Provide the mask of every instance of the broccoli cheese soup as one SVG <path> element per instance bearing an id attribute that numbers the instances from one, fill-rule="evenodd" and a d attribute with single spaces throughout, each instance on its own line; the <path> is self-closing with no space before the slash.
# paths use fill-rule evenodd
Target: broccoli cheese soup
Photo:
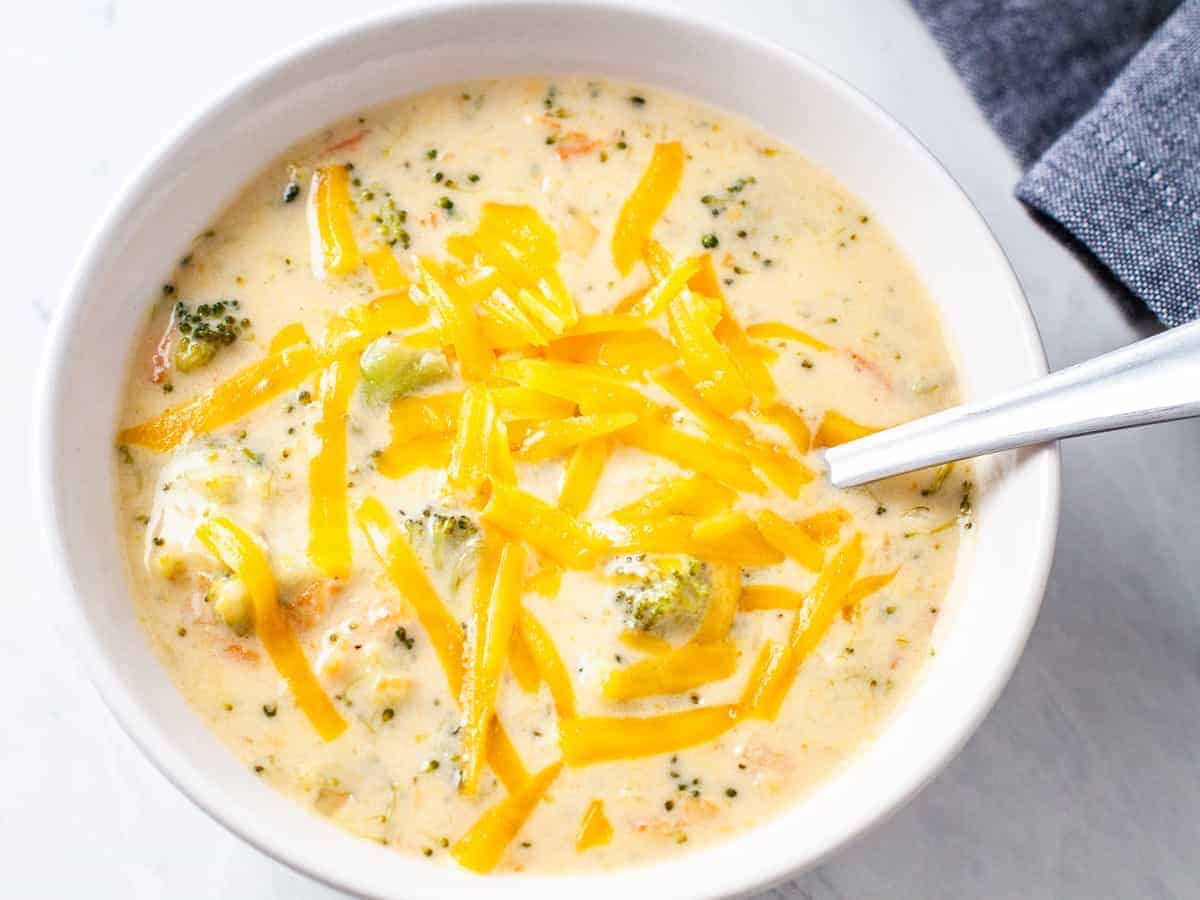
<path id="1" fill-rule="evenodd" d="M 866 205 L 801 157 L 737 118 L 658 89 L 570 77 L 471 83 L 411 96 L 338 123 L 294 147 L 260 174 L 181 255 L 133 350 L 115 452 L 132 601 L 171 679 L 246 768 L 310 812 L 383 847 L 483 873 L 607 869 L 694 850 L 765 821 L 801 798 L 876 735 L 920 673 L 971 515 L 970 470 L 962 463 L 844 492 L 828 485 L 819 450 L 955 403 L 956 373 L 934 308 L 910 267 Z"/>

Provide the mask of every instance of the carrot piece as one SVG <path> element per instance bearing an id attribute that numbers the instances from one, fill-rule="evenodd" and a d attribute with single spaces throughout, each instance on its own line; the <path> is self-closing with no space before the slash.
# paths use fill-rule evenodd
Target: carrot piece
<path id="1" fill-rule="evenodd" d="M 497 865 L 505 850 L 523 826 L 561 770 L 563 762 L 556 762 L 544 768 L 530 777 L 515 791 L 509 794 L 484 812 L 465 835 L 451 847 L 451 854 L 463 867 L 479 873 L 489 872 Z"/>
<path id="2" fill-rule="evenodd" d="M 397 528 L 381 503 L 372 496 L 359 503 L 354 512 L 359 525 L 393 585 L 411 604 L 438 657 L 454 697 L 460 697 L 463 681 L 463 654 L 465 643 L 462 627 L 444 604 L 404 534 Z"/>
<path id="3" fill-rule="evenodd" d="M 832 410 L 827 410 L 824 414 L 820 422 L 812 443 L 813 449 L 836 446 L 878 432 L 880 428 L 863 425 L 850 419 L 842 414 Z"/>
<path id="4" fill-rule="evenodd" d="M 765 487 L 742 456 L 706 438 L 693 436 L 664 421 L 644 420 L 621 432 L 621 439 L 628 444 L 649 453 L 663 457 L 686 469 L 692 470 L 734 488 L 760 494 L 765 491 Z"/>
<path id="5" fill-rule="evenodd" d="M 614 262 L 621 275 L 627 275 L 640 256 L 654 226 L 666 210 L 678 189 L 682 175 L 685 158 L 683 146 L 678 142 L 656 144 L 649 164 L 635 188 L 623 205 L 618 217 L 611 244 Z"/>
<path id="6" fill-rule="evenodd" d="M 522 691 L 529 693 L 536 691 L 540 683 L 540 677 L 536 663 L 519 627 L 512 631 L 508 660 L 509 668 Z"/>
<path id="7" fill-rule="evenodd" d="M 804 605 L 805 595 L 799 591 L 779 585 L 765 584 L 755 584 L 743 587 L 739 604 L 742 611 L 751 611 L 785 609 L 799 609 Z"/>
<path id="8" fill-rule="evenodd" d="M 402 270 L 391 248 L 385 245 L 379 245 L 364 254 L 364 259 L 377 289 L 382 292 L 406 292 L 410 283 Z"/>
<path id="9" fill-rule="evenodd" d="M 117 438 L 118 443 L 141 446 L 157 452 L 168 452 L 191 437 L 206 434 L 235 421 L 269 400 L 304 381 L 319 365 L 320 359 L 313 347 L 306 342 L 294 344 L 245 367 L 228 379 L 189 401 L 171 408 L 144 422 L 120 431 Z"/>
<path id="10" fill-rule="evenodd" d="M 539 462 L 554 458 L 586 442 L 605 437 L 636 422 L 638 417 L 632 413 L 620 412 L 585 415 L 548 421 L 526 436 L 516 454 L 525 462 Z"/>
<path id="11" fill-rule="evenodd" d="M 587 807 L 581 821 L 576 838 L 576 850 L 581 853 L 596 846 L 606 845 L 611 841 L 613 834 L 613 828 L 605 813 L 602 800 L 594 799 Z"/>
<path id="12" fill-rule="evenodd" d="M 450 278 L 435 262 L 423 258 L 418 265 L 422 295 L 437 312 L 444 340 L 452 345 L 460 365 L 464 379 L 471 381 L 482 380 L 491 370 L 494 363 L 493 353 L 486 345 L 477 323 L 474 311 L 455 293 L 451 293 L 454 287 Z"/>
<path id="13" fill-rule="evenodd" d="M 610 761 L 640 758 L 678 751 L 714 740 L 732 728 L 737 722 L 737 706 L 721 705 L 645 717 L 589 717 L 569 719 L 560 722 L 560 741 L 565 763 L 575 767 Z"/>
<path id="14" fill-rule="evenodd" d="M 783 561 L 784 554 L 768 543 L 749 516 L 739 511 L 729 511 L 712 516 L 697 523 L 692 532 L 692 540 L 698 555 L 704 558 L 739 566 L 769 566 Z"/>
<path id="15" fill-rule="evenodd" d="M 527 542 L 540 553 L 567 568 L 589 568 L 593 563 L 596 555 L 607 547 L 607 540 L 589 525 L 561 510 L 551 506 L 532 494 L 504 484 L 494 484 L 491 496 L 482 513 L 483 520 Z"/>
<path id="16" fill-rule="evenodd" d="M 824 547 L 813 539 L 803 527 L 782 517 L 770 510 L 762 510 L 758 515 L 759 531 L 769 544 L 785 555 L 795 560 L 810 571 L 819 572 L 824 562 Z"/>
<path id="17" fill-rule="evenodd" d="M 549 687 L 559 719 L 571 719 L 575 714 L 575 702 L 573 689 L 568 672 L 549 634 L 542 625 L 527 609 L 522 609 L 518 621 L 518 627 L 536 665 L 540 678 Z"/>
<path id="18" fill-rule="evenodd" d="M 572 515 L 579 516 L 586 510 L 612 451 L 612 442 L 606 438 L 595 438 L 576 445 L 567 463 L 558 501 L 559 508 Z"/>
<path id="19" fill-rule="evenodd" d="M 313 250 L 314 268 L 318 273 L 349 274 L 361 265 L 362 257 L 356 242 L 351 217 L 353 206 L 349 189 L 349 174 L 345 166 L 339 164 L 318 168 L 313 175 L 308 211 Z"/>
<path id="20" fill-rule="evenodd" d="M 821 351 L 828 351 L 833 348 L 824 342 L 790 325 L 779 322 L 762 322 L 747 326 L 745 330 L 748 336 L 755 339 L 781 339 L 793 341 Z"/>
<path id="21" fill-rule="evenodd" d="M 492 435 L 496 422 L 495 411 L 488 389 L 480 383 L 471 383 L 463 392 L 459 410 L 457 434 L 452 449 L 447 475 L 447 485 L 451 490 L 465 498 L 473 506 L 483 497 L 490 469 L 489 463 L 495 455 Z"/>
<path id="22" fill-rule="evenodd" d="M 717 340 L 702 304 L 695 299 L 700 296 L 685 292 L 671 301 L 668 307 L 668 318 L 672 339 L 682 356 L 684 370 L 690 379 L 697 384 L 699 392 L 712 406 L 725 415 L 747 407 L 751 400 L 751 394 L 725 347 Z"/>
<path id="23" fill-rule="evenodd" d="M 744 713 L 752 717 L 774 720 L 804 660 L 825 636 L 839 611 L 845 604 L 846 597 L 863 557 L 862 535 L 855 535 L 834 557 L 818 578 L 803 608 L 797 611 L 785 644 L 775 646 L 757 679 L 749 683 L 741 705 Z"/>
<path id="24" fill-rule="evenodd" d="M 315 565 L 329 577 L 343 579 L 349 576 L 351 561 L 351 548 L 347 499 L 347 412 L 350 398 L 361 376 L 355 360 L 344 358 L 333 362 L 321 377 L 319 393 L 321 416 L 313 428 L 318 448 L 309 461 L 309 484 L 310 490 L 308 555 Z"/>
<path id="25" fill-rule="evenodd" d="M 381 474 L 389 478 L 397 479 L 423 468 L 442 469 L 449 465 L 452 449 L 452 442 L 449 437 L 437 434 L 420 437 L 400 444 L 394 443 L 381 452 L 375 460 L 376 467 Z"/>
<path id="26" fill-rule="evenodd" d="M 709 604 L 704 617 L 692 639 L 693 643 L 703 644 L 723 640 L 728 634 L 739 606 L 742 589 L 742 574 L 740 566 L 724 563 L 711 566 L 711 591 Z"/>
<path id="27" fill-rule="evenodd" d="M 289 626 L 279 602 L 277 584 L 265 553 L 249 534 L 225 517 L 214 517 L 203 522 L 196 531 L 196 538 L 242 582 L 251 598 L 255 631 L 280 675 L 286 681 L 297 704 L 323 739 L 327 741 L 338 737 L 348 726 L 321 686 L 306 658 L 302 647 Z"/>
<path id="28" fill-rule="evenodd" d="M 650 520 L 669 515 L 702 516 L 711 515 L 729 508 L 737 498 L 736 492 L 703 475 L 695 475 L 690 477 L 670 479 L 633 502 L 614 511 L 611 516 L 615 521 L 628 524 L 640 521 Z"/>
<path id="29" fill-rule="evenodd" d="M 608 700 L 622 701 L 663 694 L 674 694 L 729 677 L 736 669 L 738 653 L 736 646 L 728 641 L 707 643 L 689 643 L 658 656 L 653 656 L 608 673 L 603 682 L 603 693 Z"/>
<path id="30" fill-rule="evenodd" d="M 462 705 L 464 712 L 463 765 L 460 790 L 467 795 L 474 794 L 484 764 L 499 685 L 519 610 L 526 550 L 522 544 L 506 543 L 498 554 L 498 561 L 493 564 L 485 558 L 496 552 L 486 545 L 495 538 L 485 534 L 483 555 L 473 596 L 472 625 L 467 651 L 469 661 L 464 680 Z"/>

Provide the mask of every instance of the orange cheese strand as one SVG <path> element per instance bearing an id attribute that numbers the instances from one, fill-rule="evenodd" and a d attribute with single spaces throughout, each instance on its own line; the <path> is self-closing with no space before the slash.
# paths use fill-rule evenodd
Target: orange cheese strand
<path id="1" fill-rule="evenodd" d="M 536 663 L 519 627 L 515 628 L 511 637 L 508 660 L 509 668 L 522 691 L 529 693 L 536 691 L 540 683 L 540 676 Z"/>
<path id="2" fill-rule="evenodd" d="M 845 603 L 851 585 L 863 558 L 862 537 L 857 533 L 834 557 L 818 578 L 803 608 L 796 613 L 786 641 L 783 645 L 769 645 L 771 651 L 764 650 L 759 661 L 766 659 L 760 672 L 749 682 L 741 704 L 744 715 L 774 721 L 802 663 L 822 640 Z"/>
<path id="3" fill-rule="evenodd" d="M 596 555 L 607 547 L 608 543 L 595 529 L 565 512 L 549 505 L 533 494 L 504 484 L 494 484 L 490 498 L 482 513 L 483 520 L 527 542 L 540 553 L 567 568 L 589 568 L 593 565 Z"/>
<path id="4" fill-rule="evenodd" d="M 711 320 L 700 296 L 686 292 L 671 301 L 668 307 L 671 337 L 682 357 L 684 370 L 697 387 L 700 393 L 718 412 L 727 415 L 749 406 L 752 396 L 745 382 L 725 347 L 719 342 L 714 332 L 716 322 Z"/>
<path id="5" fill-rule="evenodd" d="M 843 608 L 843 615 L 852 620 L 857 614 L 858 608 L 865 598 L 885 587 L 892 582 L 899 571 L 898 568 L 890 572 L 864 577 L 854 582 L 847 594 Z"/>
<path id="6" fill-rule="evenodd" d="M 487 762 L 510 794 L 517 791 L 526 781 L 529 775 L 512 742 L 497 716 L 492 716 L 487 747 Z"/>
<path id="7" fill-rule="evenodd" d="M 695 259 L 688 259 L 661 277 L 659 281 L 648 290 L 634 309 L 634 313 L 648 319 L 666 308 L 687 288 L 690 280 L 700 272 L 700 263 Z"/>
<path id="8" fill-rule="evenodd" d="M 801 592 L 781 585 L 765 584 L 754 584 L 743 587 L 740 599 L 740 610 L 747 611 L 789 609 L 800 609 L 804 604 L 806 595 Z"/>
<path id="9" fill-rule="evenodd" d="M 372 497 L 362 501 L 354 511 L 358 523 L 394 587 L 412 606 L 438 657 L 454 697 L 459 697 L 462 689 L 465 641 L 462 627 L 444 604 L 404 534 L 394 524 L 382 503 Z"/>
<path id="10" fill-rule="evenodd" d="M 497 865 L 505 850 L 523 826 L 561 770 L 563 762 L 555 762 L 529 777 L 518 789 L 510 793 L 483 813 L 466 834 L 451 847 L 451 855 L 464 867 L 479 873 L 489 872 Z"/>
<path id="11" fill-rule="evenodd" d="M 528 590 L 537 594 L 548 597 L 556 596 L 561 586 L 563 568 L 557 563 L 552 560 L 543 558 L 540 563 L 539 567 L 528 580 L 527 585 Z"/>
<path id="12" fill-rule="evenodd" d="M 601 313 L 582 315 L 577 323 L 565 332 L 565 336 L 577 336 L 612 333 L 623 333 L 644 330 L 647 326 L 643 316 L 632 313 Z"/>
<path id="13" fill-rule="evenodd" d="M 819 572 L 824 562 L 824 549 L 821 544 L 813 540 L 805 528 L 782 517 L 770 510 L 762 510 L 758 515 L 759 531 L 769 544 L 785 555 L 795 560 L 810 571 Z"/>
<path id="14" fill-rule="evenodd" d="M 517 451 L 517 457 L 526 462 L 540 462 L 554 458 L 583 443 L 617 432 L 637 421 L 637 417 L 634 413 L 620 412 L 585 415 L 548 421 L 528 434 Z"/>
<path id="15" fill-rule="evenodd" d="M 318 681 L 279 604 L 277 584 L 265 553 L 249 535 L 227 518 L 216 517 L 203 522 L 196 531 L 196 538 L 242 581 L 251 599 L 255 632 L 280 675 L 286 682 L 298 706 L 324 740 L 333 740 L 348 727 Z"/>
<path id="16" fill-rule="evenodd" d="M 727 350 L 759 409 L 774 405 L 778 396 L 778 390 L 761 353 L 761 347 L 754 344 L 727 309 L 725 314 L 714 330 L 715 337 Z"/>
<path id="17" fill-rule="evenodd" d="M 356 270 L 363 260 L 355 239 L 351 216 L 353 209 L 349 187 L 349 173 L 345 166 L 339 164 L 320 167 L 314 173 L 310 191 L 309 220 L 317 271 L 322 273 L 347 274 Z"/>
<path id="18" fill-rule="evenodd" d="M 484 547 L 472 604 L 472 626 L 468 650 L 469 663 L 463 689 L 464 728 L 461 791 L 469 796 L 475 792 L 485 759 L 500 679 L 505 666 L 512 635 L 519 611 L 526 551 L 522 544 L 506 543 L 493 564 L 488 558 L 496 552 L 489 544 L 495 544 L 495 536 L 484 533 Z"/>
<path id="19" fill-rule="evenodd" d="M 598 763 L 639 758 L 675 752 L 714 740 L 732 728 L 737 722 L 738 708 L 730 705 L 689 709 L 677 712 L 645 717 L 589 717 L 569 719 L 560 722 L 560 743 L 566 764 L 577 767 Z"/>
<path id="20" fill-rule="evenodd" d="M 426 309 L 414 303 L 403 293 L 389 293 L 374 299 L 365 304 L 355 304 L 340 310 L 329 322 L 322 336 L 322 347 L 327 355 L 338 356 L 361 350 L 372 341 L 386 334 L 404 332 L 426 323 L 429 317 Z M 434 345 L 440 347 L 440 339 Z"/>
<path id="21" fill-rule="evenodd" d="M 573 689 L 569 674 L 558 653 L 549 634 L 537 619 L 527 610 L 522 610 L 517 625 L 534 661 L 541 679 L 549 687 L 559 718 L 564 719 L 573 717 L 575 713 L 575 702 Z"/>
<path id="22" fill-rule="evenodd" d="M 524 358 L 504 361 L 498 368 L 502 376 L 525 387 L 579 404 L 585 413 L 614 412 L 643 412 L 649 408 L 649 402 L 632 381 L 610 370 L 599 366 Z"/>
<path id="23" fill-rule="evenodd" d="M 692 539 L 693 529 L 699 520 L 693 516 L 667 515 L 655 518 L 632 522 L 625 524 L 615 539 L 614 551 L 621 553 L 695 554 L 697 549 Z"/>
<path id="24" fill-rule="evenodd" d="M 691 477 L 670 479 L 633 502 L 611 513 L 611 518 L 620 523 L 632 523 L 654 519 L 669 515 L 706 516 L 728 509 L 736 499 L 736 492 L 702 475 L 696 475 Z"/>
<path id="25" fill-rule="evenodd" d="M 755 339 L 782 339 L 797 342 L 820 351 L 828 351 L 833 348 L 824 342 L 792 326 L 779 322 L 762 322 L 747 326 L 745 330 L 748 336 Z"/>
<path id="26" fill-rule="evenodd" d="M 878 432 L 880 428 L 860 424 L 833 410 L 825 411 L 812 442 L 813 449 L 836 446 Z"/>
<path id="27" fill-rule="evenodd" d="M 118 435 L 118 443 L 137 445 L 158 452 L 167 452 L 192 437 L 206 434 L 237 420 L 276 396 L 304 381 L 319 366 L 320 358 L 312 346 L 305 341 L 282 349 L 241 370 L 225 381 L 181 405 L 173 407 L 138 425 L 122 430 Z"/>
<path id="28" fill-rule="evenodd" d="M 736 646 L 727 640 L 713 643 L 689 643 L 661 655 L 652 656 L 608 673 L 603 683 L 603 693 L 608 700 L 622 701 L 663 694 L 674 694 L 729 677 L 736 669 L 738 654 Z"/>
<path id="29" fill-rule="evenodd" d="M 447 475 L 447 486 L 473 506 L 482 496 L 490 469 L 489 463 L 497 448 L 492 442 L 492 434 L 496 420 L 495 410 L 488 390 L 483 384 L 473 383 L 463 392 L 458 415 L 457 433 L 452 449 Z"/>
<path id="30" fill-rule="evenodd" d="M 840 525 L 851 520 L 851 516 L 845 509 L 839 508 L 832 509 L 815 514 L 804 519 L 797 523 L 814 541 L 826 547 L 835 545 L 839 542 Z"/>
<path id="31" fill-rule="evenodd" d="M 807 453 L 811 445 L 811 433 L 802 415 L 795 409 L 782 403 L 775 403 L 758 409 L 757 416 L 762 420 L 770 423 L 780 428 L 786 433 L 800 453 Z"/>
<path id="32" fill-rule="evenodd" d="M 739 511 L 731 511 L 718 514 L 698 522 L 692 532 L 692 541 L 698 555 L 705 559 L 746 567 L 753 566 L 769 566 L 783 561 L 785 555 L 767 542 L 749 515 Z"/>
<path id="33" fill-rule="evenodd" d="M 421 259 L 419 263 L 421 294 L 437 313 L 444 340 L 454 348 L 464 379 L 471 381 L 481 380 L 492 370 L 495 356 L 487 346 L 479 327 L 474 311 L 458 294 L 451 278 L 433 260 Z"/>
<path id="34" fill-rule="evenodd" d="M 670 652 L 675 647 L 669 641 L 656 635 L 637 629 L 629 629 L 621 632 L 618 639 L 625 645 L 641 652 L 654 655 L 658 655 Z"/>
<path id="35" fill-rule="evenodd" d="M 587 508 L 612 451 L 612 442 L 606 438 L 596 438 L 584 442 L 575 447 L 566 465 L 563 481 L 559 496 L 558 505 L 563 511 L 575 516 L 581 515 Z"/>
<path id="36" fill-rule="evenodd" d="M 678 363 L 680 358 L 674 345 L 652 329 L 622 332 L 602 336 L 596 347 L 596 361 L 619 372 L 641 378 L 647 373 L 668 365 Z"/>
<path id="37" fill-rule="evenodd" d="M 705 615 L 692 639 L 692 643 L 709 643 L 725 639 L 729 632 L 739 606 L 742 589 L 742 574 L 740 566 L 727 563 L 719 563 L 711 566 L 710 583 L 710 600 Z"/>
<path id="38" fill-rule="evenodd" d="M 622 431 L 620 440 L 645 452 L 663 457 L 682 467 L 707 476 L 716 481 L 736 489 L 758 494 L 764 493 L 765 487 L 744 458 L 737 453 L 717 444 L 710 439 L 689 434 L 662 420 L 646 419 Z"/>
<path id="39" fill-rule="evenodd" d="M 377 289 L 382 292 L 406 292 L 410 282 L 402 270 L 391 248 L 385 245 L 379 245 L 364 254 L 364 259 Z"/>
<path id="40" fill-rule="evenodd" d="M 615 227 L 611 245 L 613 260 L 620 275 L 627 275 L 641 256 L 654 226 L 666 210 L 678 189 L 682 175 L 685 158 L 684 147 L 678 142 L 656 144 L 650 163 L 633 191 L 622 206 Z"/>
<path id="41" fill-rule="evenodd" d="M 351 358 L 343 358 L 332 363 L 321 377 L 319 396 L 321 415 L 314 427 L 317 449 L 309 462 L 309 481 L 310 493 L 308 554 L 313 563 L 329 577 L 343 579 L 349 576 L 351 561 L 351 548 L 346 486 L 347 482 L 347 414 L 350 398 L 359 380 L 360 374 L 356 361 Z"/>
<path id="42" fill-rule="evenodd" d="M 389 478 L 397 479 L 423 468 L 444 469 L 450 462 L 452 443 L 450 438 L 437 434 L 423 437 L 399 444 L 393 444 L 381 452 L 375 460 L 376 467 L 381 474 Z"/>
<path id="43" fill-rule="evenodd" d="M 588 806 L 582 818 L 576 838 L 576 850 L 581 853 L 593 847 L 609 844 L 613 835 L 613 828 L 605 813 L 603 803 L 600 799 L 594 799 Z"/>

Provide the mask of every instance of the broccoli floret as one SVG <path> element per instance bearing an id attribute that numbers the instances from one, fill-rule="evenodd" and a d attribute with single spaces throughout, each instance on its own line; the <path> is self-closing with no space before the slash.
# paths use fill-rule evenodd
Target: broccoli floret
<path id="1" fill-rule="evenodd" d="M 220 349 L 235 342 L 245 329 L 251 325 L 250 320 L 241 316 L 238 300 L 219 300 L 212 303 L 200 304 L 193 309 L 183 302 L 178 302 L 174 308 L 172 322 L 180 336 L 174 355 L 174 363 L 177 370 L 186 373 L 205 366 L 210 363 Z"/>
<path id="2" fill-rule="evenodd" d="M 470 516 L 426 506 L 419 515 L 405 517 L 404 523 L 413 547 L 428 553 L 436 570 L 448 572 L 452 589 L 456 590 L 466 578 L 477 560 L 481 541 L 478 526 Z"/>
<path id="3" fill-rule="evenodd" d="M 360 358 L 360 367 L 363 374 L 365 391 L 370 402 L 381 404 L 443 380 L 450 376 L 449 367 L 443 354 L 439 352 L 415 351 L 408 347 L 398 338 L 388 335 L 373 341 L 363 352 Z"/>
<path id="4" fill-rule="evenodd" d="M 651 566 L 640 557 L 627 557 L 616 562 L 609 570 L 614 574 L 639 577 L 638 583 L 620 588 L 613 597 L 622 608 L 625 627 L 647 631 L 668 625 L 689 623 L 698 618 L 707 607 L 711 591 L 707 567 L 702 561 L 690 558 L 668 567 Z"/>

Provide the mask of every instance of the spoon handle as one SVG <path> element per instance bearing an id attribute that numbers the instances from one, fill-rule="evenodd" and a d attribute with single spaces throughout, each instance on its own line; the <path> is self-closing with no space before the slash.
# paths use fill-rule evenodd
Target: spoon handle
<path id="1" fill-rule="evenodd" d="M 1067 437 L 1186 418 L 1200 415 L 1200 320 L 1048 375 L 989 400 L 959 406 L 829 449 L 825 454 L 830 481 L 837 487 L 852 486 L 946 462 Z"/>

